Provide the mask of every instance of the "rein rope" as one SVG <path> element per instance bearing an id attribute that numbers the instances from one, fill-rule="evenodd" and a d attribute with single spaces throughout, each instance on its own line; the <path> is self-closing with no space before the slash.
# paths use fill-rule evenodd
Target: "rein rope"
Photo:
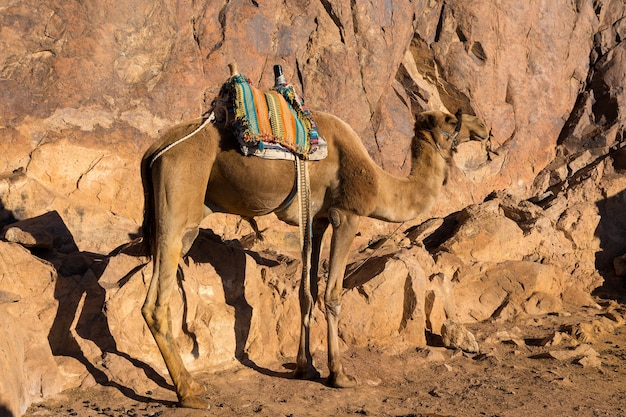
<path id="1" fill-rule="evenodd" d="M 441 149 L 439 145 L 436 141 L 433 143 L 427 140 L 424 140 L 424 142 L 431 146 L 441 157 L 444 161 L 448 161 L 447 160 L 443 154 L 442 155 Z M 448 133 L 446 132 L 440 132 L 446 134 Z"/>
<path id="2" fill-rule="evenodd" d="M 438 129 L 427 129 L 428 132 L 434 133 L 438 133 L 451 139 L 452 142 L 451 147 L 451 151 L 455 151 L 458 145 L 458 136 L 461 129 L 462 123 L 462 116 L 460 108 L 456 114 L 457 120 L 457 124 L 454 131 L 451 133 Z M 446 162 L 447 160 L 442 153 L 439 143 L 435 139 L 434 144 L 429 141 L 424 141 L 431 145 Z"/>
<path id="3" fill-rule="evenodd" d="M 175 141 L 163 148 L 152 156 L 149 166 L 151 168 L 157 159 L 161 157 L 161 156 L 172 148 L 195 135 L 200 131 L 207 125 L 215 120 L 215 116 L 214 112 L 211 112 L 207 119 L 197 128 L 192 132 L 185 136 Z"/>

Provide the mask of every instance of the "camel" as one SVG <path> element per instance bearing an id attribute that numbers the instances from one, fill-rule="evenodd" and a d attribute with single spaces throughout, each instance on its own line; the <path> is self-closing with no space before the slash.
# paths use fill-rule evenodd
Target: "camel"
<path id="1" fill-rule="evenodd" d="M 294 185 L 294 161 L 262 159 L 241 154 L 232 131 L 216 122 L 197 119 L 172 127 L 146 151 L 141 164 L 145 201 L 143 229 L 145 244 L 152 256 L 153 272 L 142 313 L 161 353 L 173 382 L 181 407 L 206 409 L 210 404 L 203 398 L 204 388 L 194 380 L 184 365 L 172 335 L 169 299 L 177 284 L 176 274 L 179 261 L 187 253 L 198 234 L 201 221 L 211 213 L 220 212 L 236 214 L 247 219 L 272 213 L 289 225 L 298 225 L 298 206 L 289 203 Z M 302 279 L 300 285 L 301 328 L 294 378 L 317 379 L 321 375 L 314 366 L 309 346 L 309 330 L 314 302 L 318 295 L 318 268 L 323 234 L 332 226 L 328 280 L 324 296 L 327 325 L 328 386 L 340 388 L 354 386 L 357 380 L 345 372 L 340 358 L 338 331 L 342 289 L 348 254 L 361 218 L 365 216 L 390 222 L 404 222 L 415 218 L 429 209 L 438 197 L 446 180 L 453 153 L 459 143 L 469 140 L 483 140 L 489 135 L 483 121 L 469 115 L 457 116 L 440 111 L 425 112 L 416 116 L 415 133 L 410 150 L 412 163 L 410 173 L 405 179 L 388 174 L 372 160 L 357 134 L 348 124 L 328 113 L 312 111 L 320 135 L 328 142 L 328 157 L 319 161 L 309 161 L 312 246 L 310 275 Z M 305 290 L 305 284 L 310 285 L 310 295 Z"/>

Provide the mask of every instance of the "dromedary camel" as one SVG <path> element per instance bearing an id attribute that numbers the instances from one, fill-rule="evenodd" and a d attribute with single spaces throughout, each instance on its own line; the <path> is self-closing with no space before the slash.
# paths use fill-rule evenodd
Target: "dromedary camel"
<path id="1" fill-rule="evenodd" d="M 199 119 L 177 125 L 165 133 L 144 155 L 141 168 L 145 196 L 144 239 L 153 257 L 153 274 L 142 313 L 161 352 L 175 387 L 180 406 L 207 409 L 208 403 L 202 396 L 204 390 L 200 384 L 194 381 L 184 365 L 172 335 L 169 300 L 177 284 L 176 276 L 178 263 L 191 246 L 199 232 L 199 225 L 205 216 L 215 212 L 233 213 L 248 218 L 274 213 L 281 220 L 291 225 L 298 224 L 298 204 L 288 204 L 294 183 L 294 161 L 267 160 L 241 154 L 232 131 L 216 123 L 207 123 L 197 131 L 203 120 Z M 430 111 L 417 115 L 411 148 L 412 166 L 407 178 L 398 178 L 383 171 L 371 158 L 354 130 L 338 118 L 323 112 L 312 113 L 319 132 L 328 143 L 328 158 L 309 162 L 312 224 L 312 248 L 310 277 L 311 297 L 304 296 L 304 278 L 300 285 L 301 330 L 295 377 L 315 379 L 320 375 L 313 365 L 308 343 L 313 303 L 318 294 L 317 277 L 322 237 L 328 226 L 332 226 L 328 281 L 324 297 L 326 310 L 329 378 L 327 383 L 333 387 L 352 387 L 357 381 L 343 371 L 339 350 L 338 327 L 343 281 L 349 249 L 357 231 L 360 217 L 366 216 L 391 222 L 400 222 L 413 219 L 431 207 L 439 195 L 457 144 L 472 139 L 487 138 L 486 126 L 476 117 L 465 115 L 459 117 L 440 111 Z M 163 148 L 197 130 L 194 134 L 162 153 Z"/>

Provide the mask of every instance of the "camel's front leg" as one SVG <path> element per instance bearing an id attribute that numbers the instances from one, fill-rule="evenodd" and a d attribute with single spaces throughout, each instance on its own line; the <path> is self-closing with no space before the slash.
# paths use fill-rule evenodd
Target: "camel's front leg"
<path id="1" fill-rule="evenodd" d="M 153 275 L 145 302 L 142 308 L 142 313 L 162 355 L 175 387 L 179 402 L 182 407 L 209 409 L 209 404 L 198 396 L 204 393 L 204 388 L 194 381 L 184 365 L 171 331 L 171 322 L 169 302 L 172 291 L 176 286 L 176 273 L 181 252 L 182 245 L 169 246 L 161 243 L 160 247 L 154 257 L 153 264 Z"/>
<path id="2" fill-rule="evenodd" d="M 328 363 L 330 372 L 328 382 L 330 386 L 341 388 L 355 386 L 357 382 L 355 378 L 345 373 L 342 364 L 339 350 L 338 323 L 341 306 L 341 298 L 343 287 L 343 281 L 348 254 L 359 224 L 360 219 L 358 215 L 335 209 L 331 209 L 330 214 L 333 233 L 331 244 L 329 277 L 325 294 L 326 314 L 328 330 Z"/>
<path id="3" fill-rule="evenodd" d="M 301 330 L 296 369 L 293 377 L 303 379 L 316 379 L 320 377 L 320 373 L 314 367 L 310 350 L 310 326 L 314 305 L 318 295 L 318 272 L 321 247 L 323 236 L 329 224 L 327 219 L 317 219 L 313 222 L 312 229 L 312 246 L 310 275 L 307 276 L 303 273 L 300 285 Z M 310 298 L 305 289 L 305 279 L 310 283 Z"/>

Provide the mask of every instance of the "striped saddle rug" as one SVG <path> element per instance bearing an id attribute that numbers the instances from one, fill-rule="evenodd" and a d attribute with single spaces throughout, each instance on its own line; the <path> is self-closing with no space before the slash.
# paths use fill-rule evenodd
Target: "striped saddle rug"
<path id="1" fill-rule="evenodd" d="M 302 159 L 319 160 L 327 157 L 327 149 L 326 142 L 319 136 L 314 122 L 309 111 L 305 107 L 303 101 L 295 92 L 291 85 L 281 85 L 265 92 L 254 87 L 246 77 L 239 73 L 230 77 L 224 86 L 223 92 L 226 96 L 227 123 L 234 131 L 244 155 L 253 155 L 268 159 L 288 159 L 292 160 L 297 156 Z"/>

